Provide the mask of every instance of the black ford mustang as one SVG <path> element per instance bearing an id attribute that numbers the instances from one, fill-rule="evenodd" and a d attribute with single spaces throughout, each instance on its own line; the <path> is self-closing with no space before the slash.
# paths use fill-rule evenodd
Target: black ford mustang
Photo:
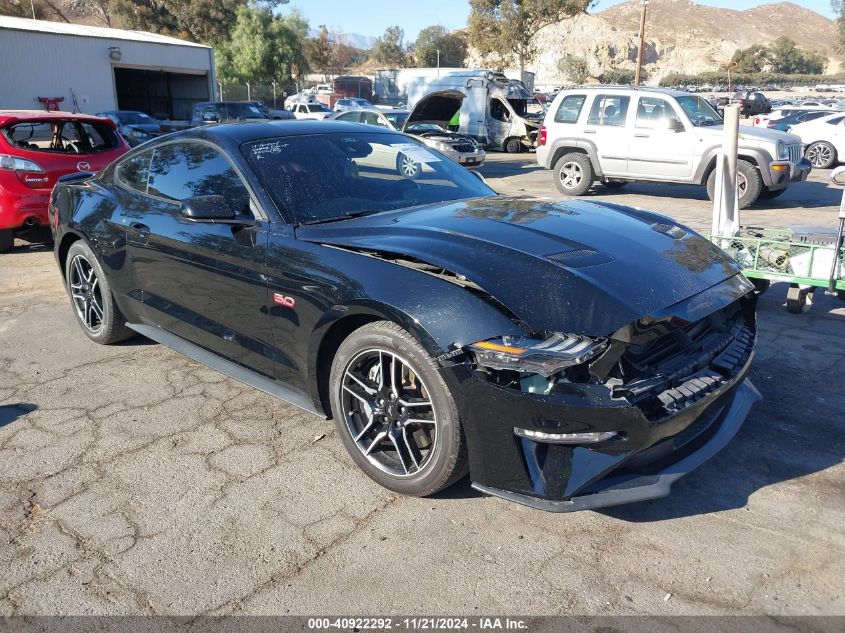
<path id="1" fill-rule="evenodd" d="M 333 419 L 350 455 L 370 477 L 392 490 L 415 495 L 433 494 L 469 472 L 476 489 L 539 508 L 561 512 L 665 496 L 675 481 L 720 450 L 737 431 L 759 395 L 745 378 L 755 345 L 755 295 L 735 263 L 699 235 L 665 217 L 616 205 L 498 197 L 481 179 L 407 136 L 355 124 L 304 121 L 218 125 L 175 134 L 143 144 L 100 173 L 68 176 L 53 191 L 50 207 L 56 254 L 78 322 L 90 339 L 106 345 L 139 333 L 284 400 Z M 405 157 L 422 167 L 412 181 L 395 168 Z"/>

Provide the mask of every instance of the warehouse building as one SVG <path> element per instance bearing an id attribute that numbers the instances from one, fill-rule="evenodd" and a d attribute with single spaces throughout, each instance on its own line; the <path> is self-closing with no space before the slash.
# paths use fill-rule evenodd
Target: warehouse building
<path id="1" fill-rule="evenodd" d="M 58 100 L 58 109 L 92 114 L 109 110 L 140 110 L 158 118 L 188 119 L 195 103 L 215 98 L 214 53 L 210 47 L 152 33 L 0 16 L 0 109 L 44 109 L 48 100 Z"/>

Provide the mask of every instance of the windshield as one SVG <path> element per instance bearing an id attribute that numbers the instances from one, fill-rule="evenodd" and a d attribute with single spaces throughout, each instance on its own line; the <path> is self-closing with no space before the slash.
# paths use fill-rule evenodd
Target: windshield
<path id="1" fill-rule="evenodd" d="M 676 97 L 679 104 L 695 126 L 707 126 L 720 125 L 724 122 L 720 116 L 706 100 L 701 97 L 692 95 Z"/>
<path id="2" fill-rule="evenodd" d="M 355 98 L 357 99 L 350 99 L 350 104 L 355 105 L 358 107 L 368 107 L 372 106 L 371 102 L 365 99 Z"/>
<path id="3" fill-rule="evenodd" d="M 406 136 L 393 133 L 356 134 L 331 133 L 318 135 L 274 137 L 241 145 L 241 151 L 276 204 L 288 221 L 297 224 L 310 223 L 452 200 L 491 196 L 496 194 L 479 179 L 450 160 L 430 151 L 422 144 Z"/>
<path id="4" fill-rule="evenodd" d="M 228 118 L 236 119 L 237 118 L 268 118 L 257 106 L 250 104 L 227 103 Z"/>
<path id="5" fill-rule="evenodd" d="M 409 114 L 408 112 L 384 112 L 383 114 L 394 127 L 401 130 L 402 126 L 404 125 L 408 118 Z"/>
<path id="6" fill-rule="evenodd" d="M 156 122 L 150 117 L 142 112 L 119 112 L 118 117 L 122 124 L 126 125 L 139 124 L 151 124 Z"/>

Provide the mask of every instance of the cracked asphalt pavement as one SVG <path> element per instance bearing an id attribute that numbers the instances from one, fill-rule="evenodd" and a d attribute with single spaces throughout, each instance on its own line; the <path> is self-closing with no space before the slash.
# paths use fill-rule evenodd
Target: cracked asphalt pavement
<path id="1" fill-rule="evenodd" d="M 466 481 L 431 499 L 399 497 L 368 480 L 347 456 L 332 425 L 140 337 L 115 347 L 91 344 L 75 323 L 49 248 L 19 244 L 13 253 L 0 256 L 0 577 L 0 614 L 491 614 L 844 614 L 845 570 L 845 303 L 819 294 L 811 312 L 794 316 L 783 309 L 787 286 L 778 283 L 761 299 L 759 346 L 751 377 L 764 396 L 731 445 L 676 486 L 667 499 L 597 512 L 550 515 L 475 493 Z M 743 212 L 744 224 L 834 226 L 840 195 L 819 171 L 767 207 Z M 706 231 L 710 208 L 700 188 L 636 184 L 612 193 L 597 187 L 595 197 L 656 209 Z M 499 191 L 557 197 L 549 173 L 537 169 L 532 156 L 491 155 L 483 172 Z"/>

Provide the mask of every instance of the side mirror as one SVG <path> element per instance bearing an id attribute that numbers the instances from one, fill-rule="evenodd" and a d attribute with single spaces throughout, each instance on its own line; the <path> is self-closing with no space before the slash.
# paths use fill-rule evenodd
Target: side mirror
<path id="1" fill-rule="evenodd" d="M 835 169 L 832 173 L 830 177 L 833 183 L 841 186 L 845 186 L 845 166 L 842 166 Z"/>
<path id="2" fill-rule="evenodd" d="M 196 221 L 226 221 L 235 219 L 235 213 L 224 196 L 217 195 L 207 195 L 203 196 L 197 196 L 183 200 L 180 205 L 180 214 L 185 218 Z"/>

